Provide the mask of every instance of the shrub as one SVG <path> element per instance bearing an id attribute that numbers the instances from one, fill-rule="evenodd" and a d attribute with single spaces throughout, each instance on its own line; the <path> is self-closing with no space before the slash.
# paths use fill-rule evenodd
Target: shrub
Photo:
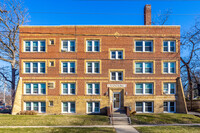
<path id="1" fill-rule="evenodd" d="M 136 111 L 132 111 L 131 114 L 132 115 L 134 116 L 136 113 Z"/>
<path id="2" fill-rule="evenodd" d="M 16 114 L 21 115 L 37 115 L 37 112 L 32 110 L 30 111 L 21 111 L 18 113 Z"/>

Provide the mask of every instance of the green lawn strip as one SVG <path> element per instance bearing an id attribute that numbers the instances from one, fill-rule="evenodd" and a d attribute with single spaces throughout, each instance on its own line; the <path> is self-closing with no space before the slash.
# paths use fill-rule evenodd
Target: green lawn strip
<path id="1" fill-rule="evenodd" d="M 196 116 L 188 114 L 184 114 L 168 113 L 161 113 L 159 114 L 137 114 L 133 116 L 131 116 L 132 124 L 187 124 L 196 123 L 200 123 L 200 118 Z"/>
<path id="2" fill-rule="evenodd" d="M 138 130 L 141 133 L 199 133 L 200 131 L 200 126 L 156 126 L 152 127 L 135 127 L 137 131 Z"/>
<path id="3" fill-rule="evenodd" d="M 99 128 L 93 127 L 95 128 L 2 128 L 0 129 L 0 133 L 15 133 L 13 132 L 18 133 L 115 133 L 115 129 L 113 128 Z"/>
<path id="4" fill-rule="evenodd" d="M 56 126 L 75 125 L 109 125 L 109 121 L 107 116 L 99 115 L 0 115 L 0 126 Z"/>

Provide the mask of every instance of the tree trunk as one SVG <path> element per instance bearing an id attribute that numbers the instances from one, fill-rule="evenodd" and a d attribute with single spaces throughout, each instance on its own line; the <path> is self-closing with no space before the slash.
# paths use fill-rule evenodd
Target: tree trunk
<path id="1" fill-rule="evenodd" d="M 190 108 L 191 112 L 192 110 L 193 106 L 192 108 L 193 98 L 193 93 L 192 82 L 191 77 L 190 70 L 188 65 L 186 65 L 188 77 L 189 86 L 190 96 Z"/>
<path id="2" fill-rule="evenodd" d="M 14 66 L 12 64 L 12 79 L 11 92 L 11 97 L 12 107 L 13 107 L 15 95 L 15 79 L 16 75 L 15 74 L 16 70 Z"/>

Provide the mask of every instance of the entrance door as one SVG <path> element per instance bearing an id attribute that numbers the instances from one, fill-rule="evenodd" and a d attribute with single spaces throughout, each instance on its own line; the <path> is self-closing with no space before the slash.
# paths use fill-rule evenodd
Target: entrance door
<path id="1" fill-rule="evenodd" d="M 113 95 L 113 108 L 115 109 L 119 109 L 120 107 L 121 101 L 120 103 L 121 97 L 120 92 L 114 92 Z"/>

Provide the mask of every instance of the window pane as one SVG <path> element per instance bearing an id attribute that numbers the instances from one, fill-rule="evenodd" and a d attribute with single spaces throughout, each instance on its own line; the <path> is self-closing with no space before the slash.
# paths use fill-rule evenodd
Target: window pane
<path id="1" fill-rule="evenodd" d="M 63 63 L 63 72 L 68 73 L 68 63 Z"/>
<path id="2" fill-rule="evenodd" d="M 63 112 L 68 112 L 68 102 L 63 102 Z"/>
<path id="3" fill-rule="evenodd" d="M 31 92 L 31 84 L 25 84 L 26 90 L 26 94 L 30 94 Z"/>
<path id="4" fill-rule="evenodd" d="M 143 103 L 141 102 L 136 102 L 136 112 L 143 112 Z"/>
<path id="5" fill-rule="evenodd" d="M 145 73 L 152 73 L 152 63 L 145 63 Z"/>
<path id="6" fill-rule="evenodd" d="M 46 42 L 42 41 L 40 43 L 40 51 L 45 51 L 45 43 Z"/>
<path id="7" fill-rule="evenodd" d="M 92 63 L 87 63 L 87 71 L 88 73 L 92 73 Z"/>
<path id="8" fill-rule="evenodd" d="M 46 112 L 46 103 L 45 102 L 41 102 L 41 112 Z"/>
<path id="9" fill-rule="evenodd" d="M 145 41 L 145 51 L 150 51 L 148 52 L 152 51 L 152 42 L 148 41 Z"/>
<path id="10" fill-rule="evenodd" d="M 38 111 L 39 110 L 38 106 L 38 102 L 33 102 L 33 109 L 34 111 Z"/>
<path id="11" fill-rule="evenodd" d="M 170 41 L 170 50 L 171 52 L 175 52 L 175 42 L 174 41 Z"/>
<path id="12" fill-rule="evenodd" d="M 168 94 L 168 83 L 164 83 L 163 87 L 164 87 L 163 93 L 164 92 L 166 94 Z"/>
<path id="13" fill-rule="evenodd" d="M 68 41 L 63 41 L 63 49 L 68 50 Z"/>
<path id="14" fill-rule="evenodd" d="M 33 51 L 38 51 L 38 41 L 33 41 Z"/>
<path id="15" fill-rule="evenodd" d="M 75 113 L 75 102 L 71 102 L 71 107 L 70 112 Z"/>
<path id="16" fill-rule="evenodd" d="M 175 110 L 175 103 L 174 102 L 170 102 L 170 112 L 174 112 Z"/>
<path id="17" fill-rule="evenodd" d="M 75 64 L 76 63 L 72 62 L 70 64 L 70 73 L 75 73 Z"/>
<path id="18" fill-rule="evenodd" d="M 33 71 L 34 73 L 38 73 L 38 63 L 33 63 Z"/>
<path id="19" fill-rule="evenodd" d="M 38 94 L 38 88 L 39 90 L 38 85 L 38 84 L 33 84 L 33 93 Z"/>
<path id="20" fill-rule="evenodd" d="M 136 94 L 143 94 L 143 84 L 136 84 Z"/>
<path id="21" fill-rule="evenodd" d="M 99 84 L 95 84 L 95 94 L 99 94 L 99 88 L 100 90 Z"/>
<path id="22" fill-rule="evenodd" d="M 46 94 L 46 84 L 40 84 L 41 86 L 41 94 Z"/>
<path id="23" fill-rule="evenodd" d="M 92 94 L 92 84 L 88 84 L 88 94 Z"/>
<path id="24" fill-rule="evenodd" d="M 163 46 L 163 50 L 164 52 L 168 52 L 168 42 L 166 41 L 164 41 Z"/>
<path id="25" fill-rule="evenodd" d="M 95 102 L 95 112 L 99 112 L 99 102 Z"/>
<path id="26" fill-rule="evenodd" d="M 123 52 L 122 51 L 118 51 L 118 59 L 122 59 L 123 57 Z"/>
<path id="27" fill-rule="evenodd" d="M 31 110 L 31 102 L 26 102 L 26 110 Z"/>
<path id="28" fill-rule="evenodd" d="M 70 92 L 71 94 L 75 94 L 75 84 L 73 83 L 71 84 L 70 85 Z"/>
<path id="29" fill-rule="evenodd" d="M 95 63 L 95 73 L 99 73 L 99 63 Z"/>
<path id="30" fill-rule="evenodd" d="M 175 63 L 171 62 L 170 65 L 170 73 L 175 73 Z"/>
<path id="31" fill-rule="evenodd" d="M 145 102 L 145 112 L 152 112 L 152 102 Z"/>
<path id="32" fill-rule="evenodd" d="M 143 71 L 142 66 L 144 65 L 141 63 L 136 63 L 136 73 L 142 73 Z"/>
<path id="33" fill-rule="evenodd" d="M 75 41 L 70 41 L 70 51 L 75 51 Z"/>
<path id="34" fill-rule="evenodd" d="M 30 63 L 25 63 L 25 71 L 26 73 L 30 73 Z"/>
<path id="35" fill-rule="evenodd" d="M 152 93 L 153 88 L 153 84 L 151 83 L 146 83 L 145 86 L 145 93 L 148 94 L 152 94 L 153 92 Z"/>
<path id="36" fill-rule="evenodd" d="M 63 94 L 68 94 L 68 84 L 63 84 Z"/>
<path id="37" fill-rule="evenodd" d="M 87 51 L 92 51 L 92 41 L 87 41 Z"/>
<path id="38" fill-rule="evenodd" d="M 111 72 L 111 80 L 116 80 L 116 73 L 115 72 Z"/>
<path id="39" fill-rule="evenodd" d="M 40 73 L 45 73 L 45 63 L 40 63 Z"/>
<path id="40" fill-rule="evenodd" d="M 143 51 L 143 46 L 142 41 L 137 41 L 136 44 L 136 51 Z"/>
<path id="41" fill-rule="evenodd" d="M 92 112 L 92 102 L 88 102 L 87 105 L 88 103 L 88 112 Z"/>
<path id="42" fill-rule="evenodd" d="M 99 51 L 99 41 L 95 41 L 94 44 L 94 51 Z"/>
<path id="43" fill-rule="evenodd" d="M 118 72 L 118 80 L 123 80 L 123 73 L 122 72 Z"/>
<path id="44" fill-rule="evenodd" d="M 170 94 L 174 94 L 175 92 L 175 84 L 173 83 L 171 83 Z"/>
<path id="45" fill-rule="evenodd" d="M 25 51 L 30 51 L 30 41 L 26 41 L 25 44 Z"/>
<path id="46" fill-rule="evenodd" d="M 164 73 L 168 73 L 168 63 L 166 62 L 164 64 L 163 62 L 164 69 L 163 67 L 164 71 L 163 69 Z"/>
<path id="47" fill-rule="evenodd" d="M 111 53 L 111 59 L 116 59 L 116 53 L 117 52 L 113 51 Z"/>

